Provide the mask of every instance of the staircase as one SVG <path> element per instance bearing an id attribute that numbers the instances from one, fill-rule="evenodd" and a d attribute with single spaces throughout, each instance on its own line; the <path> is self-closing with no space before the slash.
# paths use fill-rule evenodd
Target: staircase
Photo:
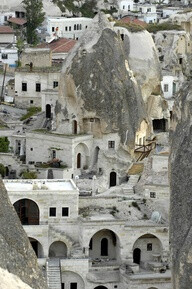
<path id="1" fill-rule="evenodd" d="M 133 189 L 134 187 L 137 183 L 140 177 L 140 175 L 130 175 L 128 182 L 125 184 L 123 184 L 122 190 L 123 188 L 123 193 L 129 195 L 134 194 L 134 189 Z"/>
<path id="2" fill-rule="evenodd" d="M 56 258 L 52 258 L 47 261 L 47 280 L 49 289 L 61 289 L 61 274 L 60 263 L 60 259 Z"/>

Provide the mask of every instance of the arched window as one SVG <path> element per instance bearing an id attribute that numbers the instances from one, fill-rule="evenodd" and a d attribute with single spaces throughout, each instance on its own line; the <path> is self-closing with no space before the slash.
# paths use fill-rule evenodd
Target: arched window
<path id="1" fill-rule="evenodd" d="M 14 203 L 14 207 L 20 219 L 22 225 L 39 225 L 39 209 L 37 205 L 34 201 L 27 199 L 22 199 Z"/>
<path id="2" fill-rule="evenodd" d="M 116 186 L 116 172 L 111 172 L 110 175 L 110 187 L 115 186 Z"/>
<path id="3" fill-rule="evenodd" d="M 103 238 L 101 241 L 101 256 L 108 256 L 108 239 L 107 238 Z"/>
<path id="4" fill-rule="evenodd" d="M 76 23 L 74 26 L 74 30 L 78 29 L 76 27 Z"/>
<path id="5" fill-rule="evenodd" d="M 48 104 L 46 106 L 46 118 L 51 118 L 51 106 L 52 105 Z"/>
<path id="6" fill-rule="evenodd" d="M 77 24 L 77 30 L 79 30 L 79 24 Z"/>
<path id="7" fill-rule="evenodd" d="M 49 257 L 55 258 L 54 257 L 66 258 L 67 256 L 67 247 L 65 243 L 60 241 L 55 241 L 57 242 L 52 243 L 49 249 Z"/>
<path id="8" fill-rule="evenodd" d="M 73 134 L 77 134 L 77 121 L 75 120 L 74 119 L 72 124 Z"/>

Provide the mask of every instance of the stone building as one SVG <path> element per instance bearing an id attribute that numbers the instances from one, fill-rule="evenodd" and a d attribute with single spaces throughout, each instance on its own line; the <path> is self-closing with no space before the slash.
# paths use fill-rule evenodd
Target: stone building
<path id="1" fill-rule="evenodd" d="M 14 206 L 33 248 L 37 255 L 39 264 L 46 272 L 49 288 L 65 288 L 69 289 L 76 288 L 80 289 L 117 288 L 127 288 L 148 289 L 152 287 L 160 289 L 163 288 L 171 289 L 170 276 L 169 270 L 164 273 L 158 273 L 164 270 L 163 262 L 167 262 L 169 246 L 168 241 L 168 232 L 166 224 L 156 223 L 150 220 L 138 220 L 133 221 L 132 217 L 118 218 L 118 210 L 125 210 L 123 203 L 123 196 L 117 199 L 113 197 L 99 196 L 81 197 L 78 190 L 73 181 L 69 180 L 5 180 L 4 183 L 9 195 L 11 201 Z M 126 206 L 129 206 L 131 211 L 137 210 L 132 207 L 132 198 L 130 194 L 130 199 L 126 201 Z M 92 208 L 92 211 L 86 211 Z M 113 214 L 110 210 L 114 210 Z"/>

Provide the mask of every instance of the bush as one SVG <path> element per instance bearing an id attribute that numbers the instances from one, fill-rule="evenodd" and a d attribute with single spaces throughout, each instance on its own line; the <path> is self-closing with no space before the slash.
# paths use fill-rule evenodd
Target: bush
<path id="1" fill-rule="evenodd" d="M 137 202 L 133 201 L 132 204 L 132 206 L 138 209 L 139 211 L 140 209 L 140 208 Z"/>
<path id="2" fill-rule="evenodd" d="M 0 137 L 0 152 L 5 152 L 5 153 L 9 152 L 9 141 L 7 137 Z"/>
<path id="3" fill-rule="evenodd" d="M 0 164 L 0 173 L 3 179 L 3 177 L 4 177 L 6 173 L 6 169 L 4 165 L 1 163 Z"/>
<path id="4" fill-rule="evenodd" d="M 126 28 L 128 31 L 133 32 L 140 32 L 146 29 L 145 28 L 145 27 L 142 26 L 134 23 L 133 22 L 127 23 L 122 23 L 121 21 L 117 21 L 114 26 L 117 26 Z"/>
<path id="5" fill-rule="evenodd" d="M 27 109 L 27 113 L 20 118 L 21 121 L 25 120 L 30 117 L 36 114 L 41 111 L 41 108 L 39 107 L 31 107 Z"/>
<path id="6" fill-rule="evenodd" d="M 168 22 L 164 22 L 166 23 L 150 24 L 148 24 L 146 28 L 147 31 L 151 33 L 155 33 L 159 31 L 168 30 L 183 30 L 181 26 L 179 25 Z"/>
<path id="7" fill-rule="evenodd" d="M 25 179 L 37 179 L 37 175 L 36 172 L 24 171 L 22 173 L 22 178 Z"/>

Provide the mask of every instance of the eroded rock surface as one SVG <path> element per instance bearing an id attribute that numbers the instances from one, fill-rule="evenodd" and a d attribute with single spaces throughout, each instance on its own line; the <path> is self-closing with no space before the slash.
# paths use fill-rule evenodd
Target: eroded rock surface
<path id="1" fill-rule="evenodd" d="M 42 289 L 47 288 L 46 282 L 43 278 L 41 270 L 38 266 L 36 256 L 31 246 L 28 238 L 13 207 L 10 202 L 5 188 L 1 179 L 0 182 L 0 240 L 0 267 L 7 270 L 11 273 L 19 277 L 23 282 L 36 289 Z M 0 285 L 1 283 L 1 275 L 0 277 Z"/>
<path id="2" fill-rule="evenodd" d="M 145 108 L 140 89 L 128 64 L 129 42 L 127 37 L 123 42 L 120 36 L 114 32 L 109 22 L 105 20 L 105 16 L 100 14 L 94 18 L 94 25 L 91 30 L 87 32 L 70 55 L 69 55 L 64 64 L 61 82 L 62 82 L 59 101 L 56 108 L 58 131 L 64 134 L 63 127 L 63 121 L 77 117 L 79 125 L 83 132 L 83 119 L 92 117 L 100 120 L 100 135 L 117 132 L 120 136 L 121 142 L 124 148 L 133 147 L 135 140 L 135 133 L 141 123 L 142 119 L 146 118 Z"/>
<path id="3" fill-rule="evenodd" d="M 184 86 L 176 102 L 173 117 L 171 137 L 170 175 L 171 196 L 170 221 L 170 235 L 173 269 L 173 289 L 187 289 L 192 288 L 192 241 L 192 174 L 192 100 L 192 82 Z"/>

